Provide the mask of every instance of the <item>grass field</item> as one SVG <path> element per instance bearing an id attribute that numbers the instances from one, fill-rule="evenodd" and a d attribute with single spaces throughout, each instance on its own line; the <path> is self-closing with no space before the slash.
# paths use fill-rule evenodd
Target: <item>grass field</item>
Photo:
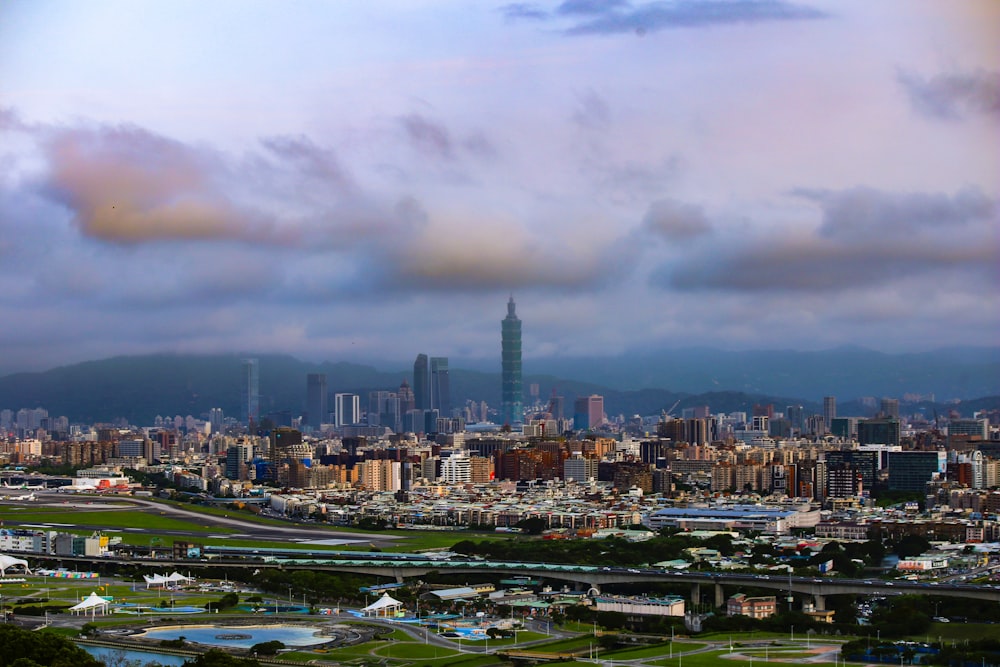
<path id="1" fill-rule="evenodd" d="M 41 524 L 67 524 L 56 528 L 66 532 L 89 535 L 91 530 L 74 526 L 98 526 L 105 530 L 119 530 L 134 529 L 141 532 L 123 532 L 118 534 L 126 544 L 149 545 L 154 538 L 158 538 L 166 545 L 176 538 L 167 538 L 163 533 L 181 531 L 204 537 L 195 538 L 206 545 L 254 548 L 288 548 L 287 541 L 267 541 L 242 538 L 212 538 L 208 535 L 225 535 L 243 531 L 227 526 L 204 526 L 180 517 L 163 515 L 154 509 L 98 509 L 100 505 L 94 505 L 94 509 L 81 510 L 74 508 L 9 505 L 0 505 L 0 521 L 9 526 Z M 392 538 L 391 542 L 383 543 L 382 550 L 390 552 L 412 552 L 449 548 L 461 540 L 490 541 L 525 538 L 521 536 L 502 535 L 461 531 L 435 531 L 393 530 L 365 532 L 354 528 L 311 524 L 310 528 L 320 528 L 332 537 L 346 533 L 370 535 L 372 542 Z M 208 516 L 227 516 L 254 524 L 290 526 L 289 522 L 231 509 L 166 501 L 157 502 Z M 367 541 L 354 545 L 337 546 L 337 550 L 368 550 L 372 547 Z"/>
<path id="2" fill-rule="evenodd" d="M 638 648 L 631 648 L 606 652 L 603 655 L 610 660 L 631 660 L 649 658 L 656 658 L 671 653 L 670 641 L 654 645 Z M 705 648 L 708 644 L 692 642 L 678 642 L 674 641 L 672 649 L 674 653 L 694 651 Z"/>
<path id="3" fill-rule="evenodd" d="M 190 521 L 148 512 L 130 510 L 54 511 L 44 508 L 40 511 L 35 509 L 10 512 L 5 505 L 0 516 L 5 522 L 14 522 L 23 524 L 46 523 L 64 523 L 79 526 L 100 526 L 105 529 L 117 529 L 132 528 L 142 530 L 148 535 L 163 531 L 183 531 L 212 534 L 223 534 L 237 532 L 231 528 L 214 526 L 202 526 Z"/>

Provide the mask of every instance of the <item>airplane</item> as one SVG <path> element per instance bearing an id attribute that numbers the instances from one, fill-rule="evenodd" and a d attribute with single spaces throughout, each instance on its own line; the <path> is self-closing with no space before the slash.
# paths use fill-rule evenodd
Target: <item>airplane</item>
<path id="1" fill-rule="evenodd" d="M 12 488 L 30 490 L 42 490 L 48 487 L 43 483 L 35 485 L 28 484 L 27 482 L 24 482 L 19 485 L 12 486 L 8 484 L 5 479 L 2 483 L 2 488 Z"/>
<path id="2" fill-rule="evenodd" d="M 7 496 L 6 499 L 16 501 L 35 501 L 36 497 L 34 492 L 19 496 Z"/>

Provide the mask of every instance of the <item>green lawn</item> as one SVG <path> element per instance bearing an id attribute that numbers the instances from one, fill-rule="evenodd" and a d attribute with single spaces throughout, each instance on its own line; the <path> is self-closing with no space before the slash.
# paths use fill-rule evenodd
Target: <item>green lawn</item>
<path id="1" fill-rule="evenodd" d="M 637 648 L 630 648 L 622 650 L 616 650 L 609 653 L 604 653 L 605 658 L 617 660 L 630 660 L 662 656 L 670 653 L 670 642 L 664 642 L 656 645 Z M 708 644 L 691 642 L 675 642 L 673 644 L 673 652 L 687 652 L 702 649 Z"/>
<path id="2" fill-rule="evenodd" d="M 181 531 L 207 535 L 222 535 L 240 532 L 233 528 L 225 526 L 204 526 L 183 518 L 164 515 L 150 509 L 95 509 L 67 512 L 66 507 L 24 507 L 0 505 L 0 521 L 9 526 L 45 523 L 64 523 L 73 525 L 58 528 L 64 532 L 89 535 L 91 531 L 72 526 L 97 525 L 109 530 L 142 529 L 142 533 L 115 533 L 126 544 L 147 545 L 163 531 Z M 321 527 L 332 535 L 348 532 L 370 534 L 372 542 L 391 537 L 394 541 L 382 549 L 388 552 L 413 552 L 436 549 L 448 549 L 461 540 L 492 541 L 524 538 L 517 536 L 451 531 L 389 530 L 366 533 L 353 528 L 310 524 L 310 527 Z M 226 515 L 243 520 L 262 524 L 288 526 L 290 522 L 256 516 L 251 513 L 223 508 L 159 501 L 193 512 L 210 516 Z M 288 548 L 288 542 L 245 539 L 209 538 L 197 538 L 206 545 L 221 545 L 254 548 Z M 337 550 L 368 550 L 372 547 L 366 543 L 340 546 Z M 175 539 L 159 535 L 163 544 L 167 545 Z"/>
<path id="3" fill-rule="evenodd" d="M 751 659 L 728 659 L 729 651 L 729 649 L 712 651 L 690 655 L 679 656 L 675 653 L 674 657 L 647 662 L 647 664 L 663 667 L 739 667 L 750 664 Z M 757 664 L 761 664 L 762 660 L 757 658 Z"/>
<path id="4" fill-rule="evenodd" d="M 533 652 L 552 653 L 565 653 L 586 652 L 593 646 L 597 645 L 597 642 L 593 636 L 584 636 L 557 640 L 543 644 L 533 645 L 525 649 Z"/>
<path id="5" fill-rule="evenodd" d="M 202 526 L 186 520 L 149 512 L 130 510 L 78 511 L 69 512 L 64 511 L 36 511 L 33 507 L 32 510 L 13 513 L 0 512 L 0 516 L 6 523 L 64 523 L 79 526 L 100 526 L 106 529 L 136 528 L 151 533 L 162 531 L 185 531 L 201 533 L 223 534 L 237 532 L 230 527 Z"/>

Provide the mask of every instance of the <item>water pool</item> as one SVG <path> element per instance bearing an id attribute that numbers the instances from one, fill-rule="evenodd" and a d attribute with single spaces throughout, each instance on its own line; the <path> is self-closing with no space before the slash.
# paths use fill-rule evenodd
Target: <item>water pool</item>
<path id="1" fill-rule="evenodd" d="M 145 631 L 139 638 L 159 640 L 170 640 L 182 637 L 187 641 L 209 646 L 228 647 L 248 649 L 259 643 L 271 641 L 279 641 L 290 647 L 301 647 L 317 645 L 327 642 L 330 638 L 318 635 L 320 628 L 289 625 L 270 625 L 266 626 L 174 626 Z"/>

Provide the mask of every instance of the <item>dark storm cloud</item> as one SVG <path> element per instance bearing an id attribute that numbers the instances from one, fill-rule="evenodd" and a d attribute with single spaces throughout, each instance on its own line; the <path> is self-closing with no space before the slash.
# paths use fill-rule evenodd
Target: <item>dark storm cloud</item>
<path id="1" fill-rule="evenodd" d="M 672 2 L 655 2 L 633 5 L 625 3 L 606 3 L 602 12 L 600 3 L 586 2 L 572 3 L 595 10 L 586 14 L 590 18 L 564 31 L 570 35 L 634 33 L 642 34 L 666 29 L 710 27 L 710 26 L 824 18 L 826 14 L 816 9 L 778 0 L 680 0 Z"/>
<path id="2" fill-rule="evenodd" d="M 900 68 L 897 72 L 897 80 L 906 92 L 912 106 L 917 112 L 930 118 L 942 120 L 955 120 L 974 114 L 980 114 L 996 118 L 1000 115 L 1000 72 L 979 70 L 971 72 L 957 72 L 940 74 L 930 77 L 924 77 Z"/>
<path id="3" fill-rule="evenodd" d="M 702 208 L 670 199 L 663 199 L 652 203 L 643 219 L 643 228 L 657 236 L 663 237 L 670 240 L 685 240 L 712 233 L 711 226 Z"/>
<path id="4" fill-rule="evenodd" d="M 535 3 L 511 3 L 501 7 L 500 10 L 507 21 L 526 20 L 544 20 L 548 18 L 549 14 Z"/>
<path id="5" fill-rule="evenodd" d="M 772 232 L 767 238 L 734 239 L 725 249 L 712 248 L 703 256 L 689 256 L 678 265 L 663 268 L 654 276 L 654 283 L 683 290 L 715 289 L 742 292 L 768 291 L 825 292 L 875 286 L 887 281 L 908 280 L 945 271 L 974 274 L 1000 266 L 1000 250 L 994 242 L 997 220 L 997 203 L 976 190 L 963 190 L 952 196 L 936 194 L 896 194 L 860 188 L 839 192 L 808 192 L 805 196 L 819 204 L 824 215 L 816 234 Z"/>

